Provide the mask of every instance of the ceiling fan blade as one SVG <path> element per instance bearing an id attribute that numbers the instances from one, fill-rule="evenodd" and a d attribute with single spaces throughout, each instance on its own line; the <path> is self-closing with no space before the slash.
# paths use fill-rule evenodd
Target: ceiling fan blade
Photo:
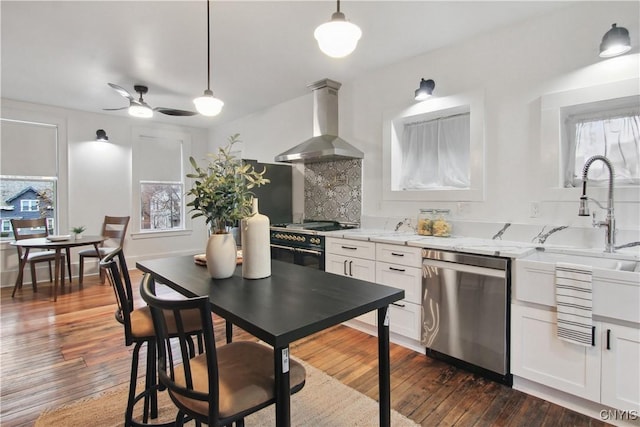
<path id="1" fill-rule="evenodd" d="M 112 83 L 108 83 L 108 85 L 118 92 L 120 95 L 130 100 L 130 101 L 134 101 L 135 99 L 128 91 L 121 87 Z"/>
<path id="2" fill-rule="evenodd" d="M 190 111 L 160 107 L 155 107 L 157 108 L 153 108 L 153 110 L 166 115 L 175 116 L 191 116 L 196 115 L 199 113 Z"/>
<path id="3" fill-rule="evenodd" d="M 113 111 L 125 109 L 130 108 L 128 107 L 121 107 L 119 108 L 103 108 L 104 111 Z"/>

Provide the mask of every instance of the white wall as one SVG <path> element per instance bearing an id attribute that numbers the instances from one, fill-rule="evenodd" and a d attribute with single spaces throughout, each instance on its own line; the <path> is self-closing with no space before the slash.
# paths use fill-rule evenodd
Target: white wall
<path id="1" fill-rule="evenodd" d="M 626 79 L 639 77 L 638 40 L 640 11 L 638 2 L 578 2 L 558 11 L 445 48 L 425 54 L 344 82 L 340 92 L 340 135 L 363 151 L 363 215 L 367 217 L 415 217 L 420 207 L 450 208 L 457 220 L 507 222 L 538 225 L 561 224 L 584 228 L 586 232 L 600 236 L 604 230 L 591 230 L 590 219 L 577 216 L 578 196 L 564 201 L 552 200 L 542 182 L 547 171 L 543 168 L 540 135 L 540 99 L 545 94 Z M 483 89 L 485 98 L 485 199 L 462 205 L 456 202 L 401 202 L 384 200 L 382 190 L 383 115 L 405 109 L 414 103 L 412 95 L 422 77 L 434 79 L 436 83 L 434 95 L 447 96 Z M 270 157 L 302 140 L 311 131 L 304 128 L 312 110 L 311 96 L 306 96 L 232 123 L 233 132 L 250 135 L 266 130 L 269 150 L 252 146 L 263 141 L 247 141 L 246 151 Z M 634 51 L 626 56 L 604 60 L 598 57 L 598 48 L 602 36 L 615 22 L 630 29 Z M 639 203 L 616 203 L 617 227 L 638 230 Z M 540 218 L 530 218 L 530 202 L 540 202 Z M 289 144 L 276 137 L 281 135 L 297 137 Z"/>
<path id="2" fill-rule="evenodd" d="M 130 215 L 132 219 L 125 244 L 125 252 L 131 268 L 139 259 L 198 252 L 204 248 L 208 235 L 203 221 L 197 219 L 192 222 L 187 214 L 187 232 L 143 238 L 136 234 L 132 196 L 132 141 L 135 128 L 141 126 L 140 120 L 108 115 L 89 113 L 2 99 L 2 117 L 62 124 L 63 132 L 60 137 L 66 150 L 60 154 L 61 164 L 69 169 L 67 179 L 60 179 L 64 186 L 58 190 L 64 195 L 59 208 L 59 233 L 66 234 L 71 226 L 84 225 L 88 228 L 84 234 L 99 234 L 104 215 L 123 216 Z M 202 157 L 207 150 L 208 130 L 144 121 L 144 126 L 162 130 L 183 132 L 191 135 L 193 156 Z M 3 242 L 0 247 L 1 286 L 12 286 L 17 273 L 17 257 L 15 248 Z M 96 129 L 104 129 L 109 137 L 109 143 L 95 142 Z M 78 258 L 75 250 L 72 254 L 75 275 L 77 271 Z M 47 276 L 43 271 L 39 276 L 44 280 Z M 96 268 L 90 268 L 89 273 L 96 273 Z M 25 282 L 31 281 L 26 271 Z"/>

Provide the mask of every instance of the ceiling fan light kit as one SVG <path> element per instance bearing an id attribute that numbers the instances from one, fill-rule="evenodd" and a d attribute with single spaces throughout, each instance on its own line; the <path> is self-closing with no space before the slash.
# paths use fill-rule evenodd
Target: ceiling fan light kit
<path id="1" fill-rule="evenodd" d="M 207 0 L 207 88 L 202 96 L 194 99 L 193 101 L 197 111 L 202 115 L 210 117 L 218 115 L 221 111 L 224 104 L 220 99 L 214 97 L 210 87 L 211 65 L 211 60 L 210 55 L 211 51 L 210 32 L 210 4 L 209 0 Z"/>
<path id="2" fill-rule="evenodd" d="M 322 52 L 331 57 L 336 58 L 342 58 L 347 56 L 354 51 L 363 33 L 358 26 L 346 20 L 345 15 L 340 10 L 340 0 L 337 0 L 337 11 L 333 13 L 330 21 L 318 26 L 314 32 L 314 36 Z"/>
<path id="3" fill-rule="evenodd" d="M 140 118 L 149 118 L 153 117 L 153 110 L 149 107 L 141 104 L 137 104 L 132 102 L 128 109 L 129 115 Z"/>

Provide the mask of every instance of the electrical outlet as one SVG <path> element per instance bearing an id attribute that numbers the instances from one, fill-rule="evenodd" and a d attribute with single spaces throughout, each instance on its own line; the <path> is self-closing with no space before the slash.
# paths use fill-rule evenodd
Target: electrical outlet
<path id="1" fill-rule="evenodd" d="M 458 202 L 457 205 L 457 214 L 460 215 L 465 215 L 470 214 L 471 208 L 470 203 L 466 202 Z"/>
<path id="2" fill-rule="evenodd" d="M 530 217 L 533 218 L 538 218 L 540 215 L 540 203 L 538 202 L 530 202 Z"/>

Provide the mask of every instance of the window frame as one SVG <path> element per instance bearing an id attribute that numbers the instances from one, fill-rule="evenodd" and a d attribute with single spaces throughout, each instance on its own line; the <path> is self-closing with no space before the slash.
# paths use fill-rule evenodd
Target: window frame
<path id="1" fill-rule="evenodd" d="M 480 90 L 446 97 L 434 97 L 399 111 L 386 112 L 383 117 L 383 174 L 382 178 L 383 188 L 383 200 L 394 201 L 483 201 L 485 193 L 485 158 L 484 91 Z M 401 163 L 399 148 L 405 123 L 443 118 L 461 113 L 470 113 L 470 145 L 469 150 L 470 178 L 470 187 L 465 189 L 441 188 L 414 190 L 405 190 L 399 189 L 399 170 Z"/>
<path id="2" fill-rule="evenodd" d="M 140 184 L 142 180 L 148 182 L 151 181 L 141 176 L 141 169 L 139 163 L 144 160 L 140 158 L 140 149 L 136 149 L 140 143 L 147 142 L 150 138 L 175 140 L 182 142 L 181 171 L 180 175 L 182 183 L 183 190 L 187 188 L 186 170 L 189 168 L 188 159 L 192 152 L 192 138 L 190 133 L 181 131 L 161 128 L 134 127 L 132 130 L 132 142 L 133 146 L 132 153 L 132 212 L 137 212 L 137 214 L 132 216 L 131 224 L 132 230 L 131 236 L 134 240 L 138 239 L 155 238 L 187 235 L 191 234 L 191 219 L 186 208 L 186 198 L 183 193 L 181 208 L 182 227 L 171 229 L 142 229 L 141 208 L 142 210 L 141 189 Z"/>
<path id="3" fill-rule="evenodd" d="M 601 102 L 613 102 L 617 99 L 640 95 L 640 79 L 633 78 L 603 84 L 542 95 L 540 99 L 540 143 L 539 147 L 540 173 L 538 178 L 541 183 L 541 199 L 545 201 L 577 201 L 581 193 L 581 186 L 575 187 L 564 187 L 564 180 L 565 166 L 567 160 L 566 139 L 563 111 L 578 110 L 586 105 Z M 640 202 L 640 189 L 638 185 L 620 184 L 615 186 L 615 202 Z M 607 186 L 594 185 L 589 187 L 589 196 L 597 200 L 606 200 L 608 190 Z"/>

